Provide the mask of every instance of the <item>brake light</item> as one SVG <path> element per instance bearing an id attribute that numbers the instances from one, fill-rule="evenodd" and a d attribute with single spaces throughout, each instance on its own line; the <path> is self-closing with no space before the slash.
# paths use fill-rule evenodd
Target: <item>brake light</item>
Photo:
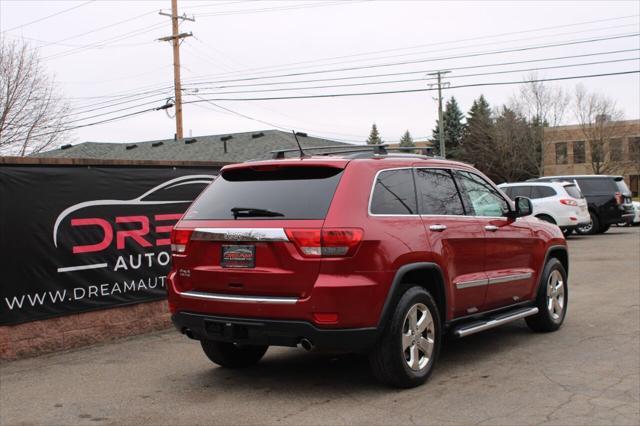
<path id="1" fill-rule="evenodd" d="M 619 205 L 623 204 L 623 197 L 621 192 L 616 192 L 615 194 L 616 204 Z"/>
<path id="2" fill-rule="evenodd" d="M 565 205 L 572 206 L 576 206 L 578 205 L 577 201 L 570 199 L 561 199 L 560 202 L 561 203 Z"/>
<path id="3" fill-rule="evenodd" d="M 352 256 L 356 251 L 363 238 L 363 230 L 358 228 L 327 228 L 323 229 L 315 228 L 297 228 L 295 229 L 285 229 L 287 236 L 296 246 L 301 254 L 306 257 L 345 257 Z"/>
<path id="4" fill-rule="evenodd" d="M 174 229 L 176 228 L 172 229 L 170 236 L 171 247 L 172 252 L 178 254 L 184 253 L 187 245 L 191 237 L 193 230 Z"/>

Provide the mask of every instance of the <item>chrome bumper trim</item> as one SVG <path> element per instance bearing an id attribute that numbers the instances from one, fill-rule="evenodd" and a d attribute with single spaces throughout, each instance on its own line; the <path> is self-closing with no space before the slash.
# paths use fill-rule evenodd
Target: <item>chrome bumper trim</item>
<path id="1" fill-rule="evenodd" d="M 196 228 L 191 236 L 191 240 L 208 241 L 243 242 L 269 242 L 280 241 L 285 242 L 289 240 L 283 228 Z"/>
<path id="2" fill-rule="evenodd" d="M 234 295 L 214 293 L 210 293 L 195 291 L 178 292 L 178 294 L 183 297 L 201 300 L 218 301 L 228 302 L 245 303 L 270 304 L 293 304 L 297 303 L 299 299 L 294 297 L 282 297 L 260 296 L 252 296 Z"/>

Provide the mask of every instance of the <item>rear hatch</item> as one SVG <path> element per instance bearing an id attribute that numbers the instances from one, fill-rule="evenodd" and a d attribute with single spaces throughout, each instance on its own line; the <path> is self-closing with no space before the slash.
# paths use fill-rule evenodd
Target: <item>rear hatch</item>
<path id="1" fill-rule="evenodd" d="M 574 199 L 580 212 L 587 214 L 588 210 L 588 204 L 586 199 L 577 185 L 573 183 L 563 184 L 563 187 L 567 194 Z"/>
<path id="2" fill-rule="evenodd" d="M 174 254 L 174 269 L 178 270 L 177 283 L 180 291 L 196 291 L 225 294 L 304 298 L 308 296 L 319 273 L 320 257 L 306 256 L 301 245 L 292 241 L 321 229 L 332 199 L 347 161 L 331 161 L 317 162 L 313 160 L 295 161 L 282 160 L 281 164 L 266 163 L 244 164 L 226 168 L 189 208 L 175 229 L 173 239 L 186 240 L 183 254 Z"/>
<path id="3" fill-rule="evenodd" d="M 625 214 L 629 214 L 634 213 L 634 210 L 632 202 L 632 194 L 625 182 L 622 176 L 617 176 L 614 178 L 618 190 L 616 194 L 617 201 L 618 199 L 620 204 L 621 204 Z"/>

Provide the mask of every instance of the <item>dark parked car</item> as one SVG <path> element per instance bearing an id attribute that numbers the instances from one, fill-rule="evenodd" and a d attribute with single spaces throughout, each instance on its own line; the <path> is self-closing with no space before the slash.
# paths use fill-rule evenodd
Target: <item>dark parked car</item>
<path id="1" fill-rule="evenodd" d="M 590 224 L 579 226 L 575 231 L 581 234 L 594 234 L 606 232 L 612 224 L 617 224 L 622 222 L 631 223 L 634 217 L 634 211 L 632 203 L 632 194 L 625 183 L 622 176 L 608 175 L 566 175 L 564 176 L 551 176 L 534 179 L 538 181 L 565 181 L 576 182 L 587 201 L 591 220 Z"/>
<path id="2" fill-rule="evenodd" d="M 374 374 L 385 383 L 401 387 L 417 386 L 426 380 L 435 364 L 445 332 L 462 337 L 523 318 L 534 331 L 556 331 L 564 321 L 568 300 L 568 256 L 565 239 L 558 227 L 530 216 L 532 207 L 528 198 L 516 197 L 513 203 L 486 177 L 467 164 L 413 155 L 396 155 L 362 152 L 253 162 L 225 166 L 218 177 L 191 206 L 172 232 L 173 267 L 168 277 L 168 299 L 173 321 L 180 332 L 200 341 L 205 354 L 216 364 L 237 369 L 257 363 L 270 345 L 332 348 L 368 354 Z"/>

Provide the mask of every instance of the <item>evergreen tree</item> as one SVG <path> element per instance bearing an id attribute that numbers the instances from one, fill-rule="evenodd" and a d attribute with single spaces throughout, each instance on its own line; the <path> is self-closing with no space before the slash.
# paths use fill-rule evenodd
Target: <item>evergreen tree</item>
<path id="1" fill-rule="evenodd" d="M 455 97 L 451 97 L 445 104 L 445 110 L 443 113 L 443 121 L 445 149 L 445 153 L 448 158 L 459 158 L 459 154 L 460 146 L 464 132 L 465 126 L 462 122 L 464 116 L 459 107 Z M 438 155 L 440 150 L 439 139 L 439 120 L 436 120 L 436 125 L 432 132 L 432 136 L 433 150 L 434 154 Z"/>
<path id="2" fill-rule="evenodd" d="M 379 133 L 377 127 L 375 123 L 373 123 L 371 131 L 368 139 L 367 140 L 367 144 L 374 145 L 379 145 L 383 143 L 382 139 L 380 138 Z"/>
<path id="3" fill-rule="evenodd" d="M 462 138 L 458 158 L 464 161 L 474 164 L 482 170 L 488 170 L 485 166 L 491 162 L 494 138 L 494 123 L 490 106 L 482 94 L 479 98 L 474 101 L 467 115 L 466 125 Z"/>
<path id="4" fill-rule="evenodd" d="M 411 136 L 409 131 L 407 130 L 403 135 L 400 140 L 399 146 L 402 147 L 415 147 L 415 144 Z"/>

